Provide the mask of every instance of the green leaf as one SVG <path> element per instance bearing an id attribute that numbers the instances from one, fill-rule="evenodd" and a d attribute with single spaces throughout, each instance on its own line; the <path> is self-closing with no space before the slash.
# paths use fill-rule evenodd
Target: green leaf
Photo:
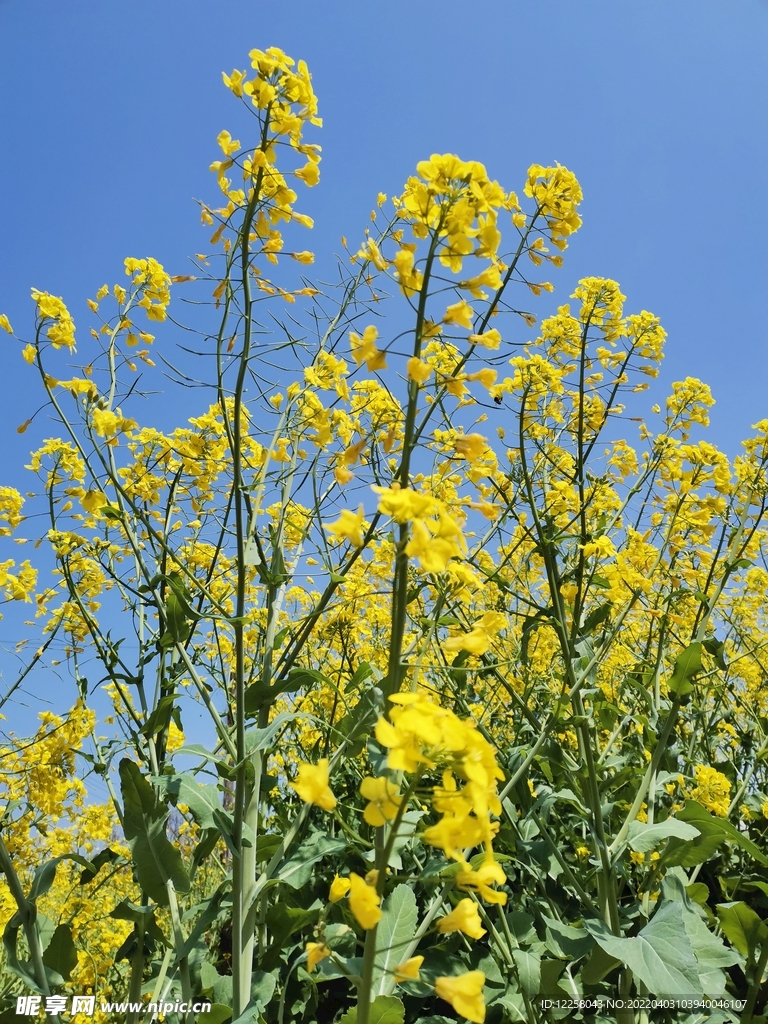
<path id="1" fill-rule="evenodd" d="M 709 889 L 706 884 L 699 882 L 693 882 L 685 887 L 687 894 L 692 901 L 702 908 L 706 906 L 709 895 Z"/>
<path id="2" fill-rule="evenodd" d="M 521 988 L 524 994 L 530 998 L 538 994 L 541 980 L 541 958 L 539 953 L 532 950 L 512 949 L 512 954 Z"/>
<path id="3" fill-rule="evenodd" d="M 299 846 L 289 860 L 284 863 L 277 877 L 294 889 L 298 889 L 307 884 L 312 873 L 311 869 L 313 865 L 327 855 L 341 853 L 346 850 L 346 844 L 344 840 L 333 838 L 323 833 L 317 832 Z"/>
<path id="4" fill-rule="evenodd" d="M 715 660 L 716 664 L 721 670 L 725 671 L 727 667 L 724 656 L 725 644 L 713 636 L 703 640 L 703 647 Z"/>
<path id="5" fill-rule="evenodd" d="M 66 854 L 49 860 L 36 869 L 28 897 L 32 903 L 50 890 L 53 883 L 58 865 L 66 859 L 90 869 L 90 863 L 79 854 Z"/>
<path id="6" fill-rule="evenodd" d="M 78 957 L 73 939 L 70 925 L 66 923 L 61 923 L 56 928 L 43 954 L 43 964 L 62 977 L 64 981 L 68 981 L 71 973 L 78 963 Z"/>
<path id="7" fill-rule="evenodd" d="M 742 901 L 717 905 L 717 912 L 722 930 L 736 949 L 745 956 L 754 959 L 756 950 L 768 941 L 768 925 L 760 919 L 756 913 Z"/>
<path id="8" fill-rule="evenodd" d="M 159 734 L 169 726 L 171 720 L 174 716 L 174 712 L 178 712 L 175 694 L 170 694 L 161 698 L 156 706 L 143 726 L 139 731 L 141 735 L 148 737 L 153 737 Z"/>
<path id="9" fill-rule="evenodd" d="M 11 916 L 6 925 L 3 935 L 3 943 L 6 955 L 5 969 L 21 979 L 32 992 L 39 993 L 43 991 L 38 984 L 29 963 L 18 959 L 17 952 L 18 934 L 21 927 L 21 918 L 18 911 Z"/>
<path id="10" fill-rule="evenodd" d="M 618 959 L 632 970 L 634 974 L 647 988 L 650 994 L 662 997 L 698 996 L 703 994 L 693 950 L 683 922 L 683 912 L 680 903 L 670 902 L 663 904 L 637 936 L 629 938 L 614 936 L 602 921 L 586 920 L 585 925 L 601 948 L 609 955 Z"/>
<path id="11" fill-rule="evenodd" d="M 497 1001 L 506 1010 L 509 1021 L 513 1024 L 528 1024 L 529 1018 L 524 997 L 521 993 L 508 992 Z M 428 1017 L 430 1018 L 421 1018 L 415 1024 L 454 1024 L 454 1021 L 450 1021 L 446 1018 Z M 566 993 L 561 994 L 566 998 Z"/>
<path id="12" fill-rule="evenodd" d="M 160 579 L 165 580 L 170 587 L 181 611 L 184 617 L 191 620 L 198 621 L 203 617 L 191 606 L 192 598 L 186 586 L 180 573 L 174 571 L 165 576 L 160 576 Z"/>
<path id="13" fill-rule="evenodd" d="M 276 736 L 288 722 L 307 717 L 302 713 L 294 713 L 282 712 L 276 716 L 268 726 L 262 729 L 249 729 L 246 735 L 246 744 L 249 754 L 271 747 Z"/>
<path id="14" fill-rule="evenodd" d="M 382 909 L 383 913 L 378 925 L 376 936 L 377 952 L 374 965 L 371 992 L 375 995 L 385 995 L 391 982 L 391 971 L 405 960 L 406 947 L 416 933 L 417 917 L 416 897 L 409 885 L 399 884 L 385 900 Z"/>
<path id="15" fill-rule="evenodd" d="M 109 847 L 105 847 L 90 860 L 86 862 L 86 865 L 79 878 L 80 885 L 84 885 L 92 881 L 102 866 L 113 862 L 120 859 L 120 855 Z"/>
<path id="16" fill-rule="evenodd" d="M 176 962 L 189 955 L 200 937 L 208 930 L 219 914 L 222 905 L 229 895 L 230 880 L 225 879 L 210 897 L 191 909 L 195 913 L 202 909 L 195 923 L 182 948 L 177 954 Z M 192 912 L 188 911 L 186 917 Z"/>
<path id="17" fill-rule="evenodd" d="M 696 959 L 698 972 L 705 994 L 714 997 L 723 994 L 725 990 L 726 978 L 723 969 L 739 963 L 739 956 L 734 950 L 727 947 L 722 940 L 711 932 L 704 919 L 705 913 L 691 898 L 687 890 L 687 877 L 682 868 L 671 868 L 662 882 L 663 899 L 679 901 L 683 911 L 683 921 Z"/>
<path id="18" fill-rule="evenodd" d="M 246 714 L 254 715 L 266 704 L 272 703 L 280 695 L 286 693 L 294 693 L 305 687 L 310 687 L 316 680 L 317 675 L 323 680 L 322 674 L 302 669 L 294 669 L 285 678 L 276 681 L 272 686 L 260 681 L 251 684 L 246 690 L 244 705 Z"/>
<path id="19" fill-rule="evenodd" d="M 605 602 L 590 611 L 583 623 L 581 633 L 586 636 L 590 634 L 611 615 L 612 604 L 609 602 Z"/>
<path id="20" fill-rule="evenodd" d="M 184 614 L 183 606 L 173 590 L 166 595 L 165 614 L 167 630 L 160 638 L 159 643 L 161 647 L 169 647 L 177 643 L 182 643 L 188 639 L 191 631 Z"/>
<path id="21" fill-rule="evenodd" d="M 262 967 L 269 971 L 278 966 L 280 962 L 280 954 L 290 936 L 296 932 L 317 921 L 320 905 L 310 909 L 287 906 L 283 903 L 277 903 L 267 911 L 266 919 L 271 943 L 259 960 Z"/>
<path id="22" fill-rule="evenodd" d="M 273 974 L 258 969 L 253 972 L 251 983 L 251 1000 L 260 1010 L 264 1010 L 268 1005 L 272 999 L 277 985 L 277 977 Z"/>
<path id="23" fill-rule="evenodd" d="M 742 558 L 732 563 L 732 568 L 735 570 L 745 569 L 749 568 L 753 566 L 753 561 L 747 558 Z"/>
<path id="24" fill-rule="evenodd" d="M 513 911 L 506 914 L 506 921 L 513 943 L 520 946 L 525 946 L 530 945 L 538 939 L 534 925 L 532 916 L 522 911 Z"/>
<path id="25" fill-rule="evenodd" d="M 191 773 L 180 773 L 173 775 L 163 775 L 152 778 L 155 782 L 165 790 L 174 805 L 179 803 L 187 805 L 197 824 L 204 829 L 215 828 L 214 813 L 222 810 L 219 790 L 216 786 L 209 784 L 199 784 Z"/>
<path id="26" fill-rule="evenodd" d="M 214 828 L 202 830 L 198 843 L 195 847 L 190 868 L 190 881 L 194 878 L 196 872 L 203 862 L 204 863 L 212 853 L 218 843 L 220 836 L 218 829 Z"/>
<path id="27" fill-rule="evenodd" d="M 702 670 L 702 646 L 701 642 L 696 641 L 691 644 L 677 657 L 672 675 L 668 682 L 668 689 L 670 693 L 679 696 L 685 696 L 693 691 L 693 686 L 690 681 L 692 677 Z"/>
<path id="28" fill-rule="evenodd" d="M 372 731 L 371 725 L 378 716 L 381 691 L 378 687 L 370 687 L 362 693 L 356 705 L 341 719 L 336 727 L 336 732 L 350 744 L 362 737 L 370 735 Z"/>
<path id="29" fill-rule="evenodd" d="M 343 691 L 346 693 L 353 691 L 359 688 L 365 680 L 376 674 L 374 668 L 367 662 L 361 662 L 356 669 L 354 673 L 345 686 Z"/>
<path id="30" fill-rule="evenodd" d="M 254 970 L 251 986 L 251 998 L 246 1009 L 232 1024 L 247 1024 L 262 1019 L 262 1013 L 271 1000 L 276 986 L 276 978 L 272 975 L 260 970 Z M 216 1004 L 222 1005 L 218 993 L 223 988 L 222 983 L 229 983 L 225 986 L 231 995 L 232 981 L 232 976 L 223 976 L 216 980 L 213 987 Z M 198 1022 L 202 1017 L 198 1017 Z"/>
<path id="31" fill-rule="evenodd" d="M 143 919 L 146 933 L 152 936 L 160 945 L 165 946 L 169 945 L 168 941 L 162 931 L 155 918 L 155 906 L 144 906 L 135 904 L 127 900 L 122 900 L 107 916 L 119 920 L 126 920 L 136 924 Z"/>
<path id="32" fill-rule="evenodd" d="M 584 928 L 576 928 L 567 924 L 547 917 L 542 917 L 546 928 L 546 946 L 556 957 L 564 957 L 571 961 L 578 959 L 594 948 L 594 939 Z"/>
<path id="33" fill-rule="evenodd" d="M 593 950 L 581 973 L 581 980 L 586 985 L 593 985 L 598 983 L 622 962 L 619 958 L 611 955 L 598 945 Z"/>
<path id="34" fill-rule="evenodd" d="M 697 827 L 675 818 L 668 818 L 667 820 L 653 824 L 636 821 L 630 825 L 628 841 L 631 848 L 638 853 L 646 853 L 656 849 L 663 841 L 671 837 L 675 837 L 685 841 L 690 841 L 701 834 Z"/>
<path id="35" fill-rule="evenodd" d="M 688 841 L 672 838 L 662 855 L 664 862 L 667 866 L 679 865 L 683 867 L 691 867 L 708 860 L 720 845 L 726 841 L 734 842 L 762 865 L 768 865 L 768 859 L 756 845 L 745 833 L 737 829 L 726 819 L 716 817 L 695 801 L 687 800 L 684 806 L 676 815 L 677 819 L 693 825 L 699 830 L 700 835 Z"/>
<path id="36" fill-rule="evenodd" d="M 197 1024 L 224 1024 L 232 1019 L 232 1008 L 223 1004 L 217 1003 L 211 1003 L 211 1010 L 196 1014 Z"/>
<path id="37" fill-rule="evenodd" d="M 379 995 L 373 1001 L 369 1010 L 369 1024 L 403 1024 L 405 1015 L 404 1005 L 398 997 Z M 357 1008 L 353 1006 L 341 1019 L 339 1024 L 357 1024 Z"/>
<path id="38" fill-rule="evenodd" d="M 120 761 L 119 769 L 124 808 L 124 832 L 127 844 L 131 850 L 134 867 L 141 887 L 157 904 L 168 905 L 167 882 L 171 881 L 178 892 L 188 892 L 190 883 L 180 853 L 169 841 L 166 834 L 167 810 L 148 781 L 143 777 L 138 766 L 129 759 L 125 758 Z"/>

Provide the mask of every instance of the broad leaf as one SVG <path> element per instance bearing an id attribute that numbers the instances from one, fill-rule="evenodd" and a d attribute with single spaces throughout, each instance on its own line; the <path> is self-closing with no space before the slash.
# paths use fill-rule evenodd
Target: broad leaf
<path id="1" fill-rule="evenodd" d="M 403 1024 L 405 1015 L 403 1003 L 398 997 L 380 995 L 375 998 L 370 1007 L 369 1014 L 369 1024 Z M 341 1019 L 339 1024 L 357 1024 L 357 1008 L 353 1006 Z"/>
<path id="2" fill-rule="evenodd" d="M 188 892 L 190 883 L 180 853 L 169 841 L 166 834 L 167 808 L 159 800 L 151 785 L 142 775 L 138 766 L 131 759 L 124 758 L 119 767 L 124 808 L 124 830 L 126 841 L 131 850 L 133 863 L 140 885 L 150 898 L 160 905 L 168 905 L 167 881 L 171 881 L 178 892 Z"/>
<path id="3" fill-rule="evenodd" d="M 669 818 L 662 822 L 650 824 L 638 821 L 632 822 L 630 826 L 628 839 L 629 845 L 635 852 L 646 853 L 656 849 L 663 841 L 671 837 L 675 837 L 687 842 L 700 835 L 700 830 L 695 826 L 675 818 Z"/>
<path id="4" fill-rule="evenodd" d="M 323 833 L 317 832 L 299 846 L 289 860 L 284 863 L 277 876 L 279 880 L 288 884 L 291 888 L 298 889 L 307 884 L 312 872 L 312 865 L 330 854 L 338 854 L 346 850 L 346 844 L 343 840 L 332 838 Z"/>
<path id="5" fill-rule="evenodd" d="M 695 801 L 687 800 L 684 806 L 676 815 L 677 820 L 693 825 L 699 830 L 700 835 L 690 840 L 683 840 L 672 838 L 662 855 L 664 862 L 667 866 L 679 865 L 683 867 L 691 867 L 708 860 L 723 842 L 730 841 L 737 844 L 761 864 L 768 865 L 768 859 L 747 835 L 737 829 L 725 819 L 716 817 Z"/>
<path id="6" fill-rule="evenodd" d="M 223 1004 L 213 1003 L 210 1010 L 197 1014 L 197 1024 L 225 1024 L 225 1022 L 231 1021 L 232 1015 L 232 1008 Z"/>
<path id="7" fill-rule="evenodd" d="M 760 919 L 756 913 L 742 901 L 717 905 L 717 912 L 723 932 L 738 951 L 752 960 L 757 949 L 768 942 L 768 925 Z"/>
<path id="8" fill-rule="evenodd" d="M 43 961 L 46 966 L 62 977 L 64 981 L 68 981 L 72 970 L 77 966 L 78 958 L 73 939 L 70 925 L 66 923 L 60 923 L 56 928 L 43 954 Z"/>
<path id="9" fill-rule="evenodd" d="M 680 903 L 671 902 L 663 904 L 637 936 L 629 938 L 614 936 L 602 921 L 592 920 L 585 921 L 585 925 L 602 949 L 609 955 L 618 959 L 632 970 L 634 974 L 647 988 L 650 993 L 660 997 L 691 996 L 703 994 L 693 950 L 683 922 L 683 912 Z"/>
<path id="10" fill-rule="evenodd" d="M 526 996 L 531 998 L 539 993 L 541 980 L 541 958 L 539 953 L 531 950 L 512 949 L 512 954 L 519 980 L 521 989 Z"/>
<path id="11" fill-rule="evenodd" d="M 164 789 L 175 805 L 179 803 L 187 805 L 197 824 L 203 829 L 216 828 L 214 814 L 221 811 L 221 802 L 219 790 L 216 786 L 209 784 L 199 784 L 191 773 L 180 773 L 171 776 L 162 775 L 152 779 Z"/>
<path id="12" fill-rule="evenodd" d="M 371 992 L 375 995 L 386 995 L 391 989 L 391 971 L 405 960 L 406 947 L 415 934 L 418 916 L 415 895 L 409 885 L 399 884 L 384 901 L 382 917 L 379 922 L 376 934 L 377 954 L 375 960 Z"/>

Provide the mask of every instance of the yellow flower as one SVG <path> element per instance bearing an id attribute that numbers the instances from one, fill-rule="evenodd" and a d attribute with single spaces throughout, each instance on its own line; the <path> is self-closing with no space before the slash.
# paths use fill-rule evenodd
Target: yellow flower
<path id="1" fill-rule="evenodd" d="M 94 409 L 92 413 L 92 422 L 94 430 L 99 436 L 106 437 L 111 437 L 120 432 L 130 430 L 137 426 L 135 421 L 121 416 L 119 409 L 116 413 L 107 409 Z"/>
<path id="2" fill-rule="evenodd" d="M 698 802 L 708 810 L 719 816 L 727 817 L 729 810 L 731 784 L 727 777 L 715 769 L 708 766 L 697 765 L 694 769 L 694 775 L 698 785 L 690 794 L 692 799 Z"/>
<path id="3" fill-rule="evenodd" d="M 35 360 L 36 354 L 36 350 L 35 346 L 31 344 L 27 344 L 22 351 L 22 355 L 25 361 L 29 364 L 33 364 Z"/>
<path id="4" fill-rule="evenodd" d="M 392 487 L 388 488 L 373 485 L 371 489 L 380 495 L 378 510 L 389 515 L 397 522 L 401 524 L 417 518 L 423 518 L 429 515 L 441 504 L 429 495 L 414 491 L 408 488 L 400 488 L 396 482 Z"/>
<path id="5" fill-rule="evenodd" d="M 82 506 L 88 513 L 94 513 L 110 503 L 105 494 L 99 490 L 89 490 L 80 500 Z"/>
<path id="6" fill-rule="evenodd" d="M 450 638 L 443 643 L 443 650 L 448 653 L 454 653 L 463 650 L 465 650 L 472 654 L 479 655 L 486 653 L 490 645 L 490 638 L 485 630 L 481 627 L 476 627 L 469 632 L 456 637 Z"/>
<path id="7" fill-rule="evenodd" d="M 0 328 L 4 329 L 7 333 L 12 334 L 13 330 L 8 318 L 6 314 L 0 314 Z"/>
<path id="8" fill-rule="evenodd" d="M 75 324 L 67 308 L 62 299 L 33 288 L 31 294 L 37 306 L 37 310 L 40 321 L 52 320 L 53 322 L 46 333 L 54 348 L 58 349 L 63 346 L 71 350 L 75 349 Z"/>
<path id="9" fill-rule="evenodd" d="M 485 1006 L 482 993 L 485 982 L 485 975 L 480 971 L 471 971 L 462 975 L 451 977 L 441 977 L 436 979 L 435 990 L 439 997 L 450 1004 L 456 1012 L 465 1017 L 476 1024 L 483 1024 L 485 1017 Z"/>
<path id="10" fill-rule="evenodd" d="M 465 634 L 449 639 L 443 643 L 443 649 L 452 654 L 463 649 L 473 654 L 480 655 L 485 654 L 490 645 L 491 635 L 495 635 L 507 626 L 506 616 L 497 612 L 487 612 L 481 619 L 476 622 L 472 630 Z"/>
<path id="11" fill-rule="evenodd" d="M 488 449 L 488 442 L 487 438 L 479 434 L 474 433 L 469 435 L 461 435 L 455 438 L 453 442 L 454 449 L 457 454 L 465 458 L 469 461 L 475 461 L 483 456 Z"/>
<path id="12" fill-rule="evenodd" d="M 419 561 L 420 568 L 425 572 L 432 573 L 444 572 L 451 558 L 459 553 L 455 543 L 445 539 L 433 536 L 423 522 L 417 519 L 413 521 L 411 529 L 411 538 L 406 546 L 406 554 L 410 557 L 416 557 Z"/>
<path id="13" fill-rule="evenodd" d="M 367 930 L 373 928 L 382 917 L 382 912 L 379 906 L 380 902 L 380 897 L 374 888 L 366 884 L 363 878 L 353 872 L 349 875 L 350 889 L 349 901 L 350 908 L 355 918 L 362 928 Z"/>
<path id="14" fill-rule="evenodd" d="M 583 553 L 585 558 L 595 554 L 600 558 L 612 557 L 616 554 L 616 550 L 610 539 L 606 536 L 602 536 L 595 541 L 583 545 Z"/>
<path id="15" fill-rule="evenodd" d="M 437 927 L 441 933 L 449 933 L 459 931 L 476 939 L 480 938 L 487 932 L 482 927 L 477 905 L 470 898 L 466 897 L 459 902 L 452 912 L 438 920 Z"/>
<path id="16" fill-rule="evenodd" d="M 443 317 L 443 322 L 449 324 L 453 324 L 471 329 L 474 312 L 471 306 L 463 299 L 458 302 L 448 306 Z"/>
<path id="17" fill-rule="evenodd" d="M 333 903 L 339 902 L 350 891 L 350 881 L 346 878 L 341 878 L 337 873 L 331 885 L 329 895 L 329 901 Z"/>
<path id="18" fill-rule="evenodd" d="M 375 326 L 365 327 L 362 337 L 353 332 L 349 335 L 353 358 L 358 366 L 365 360 L 368 370 L 386 369 L 385 353 L 377 349 L 375 342 L 378 336 L 378 332 Z"/>
<path id="19" fill-rule="evenodd" d="M 402 803 L 402 798 L 398 793 L 398 787 L 382 776 L 377 778 L 369 777 L 363 779 L 360 786 L 360 794 L 369 801 L 363 815 L 366 822 L 374 826 L 380 826 L 395 818 Z"/>
<path id="20" fill-rule="evenodd" d="M 307 968 L 309 972 L 312 972 L 318 963 L 332 953 L 329 947 L 323 943 L 308 942 L 306 945 L 307 959 Z"/>
<path id="21" fill-rule="evenodd" d="M 326 526 L 326 532 L 334 536 L 337 541 L 348 540 L 356 547 L 361 547 L 364 541 L 363 532 L 364 521 L 363 506 L 360 505 L 357 514 L 347 510 L 342 510 L 339 520 Z M 343 480 L 339 482 L 347 482 Z"/>
<path id="22" fill-rule="evenodd" d="M 406 366 L 408 379 L 416 382 L 422 385 L 429 378 L 432 372 L 432 368 L 426 363 L 416 356 L 412 356 L 407 362 Z"/>
<path id="23" fill-rule="evenodd" d="M 484 862 L 477 871 L 471 869 L 458 872 L 455 881 L 459 890 L 476 892 L 486 902 L 504 905 L 507 901 L 507 894 L 490 888 L 490 882 L 494 881 L 500 884 L 506 881 L 506 877 L 500 864 L 492 858 Z"/>
<path id="24" fill-rule="evenodd" d="M 479 334 L 471 334 L 468 339 L 471 344 L 479 344 L 485 347 L 493 350 L 498 349 L 501 341 L 501 337 L 500 332 L 494 328 Z"/>
<path id="25" fill-rule="evenodd" d="M 408 959 L 403 963 L 394 968 L 394 978 L 396 982 L 409 981 L 419 981 L 419 969 L 425 957 L 419 955 Z"/>
<path id="26" fill-rule="evenodd" d="M 289 784 L 298 794 L 304 802 L 313 804 L 327 811 L 333 810 L 336 805 L 336 801 L 329 787 L 329 759 L 323 758 L 315 765 L 308 763 L 300 763 L 299 768 L 299 773 L 297 781 Z"/>

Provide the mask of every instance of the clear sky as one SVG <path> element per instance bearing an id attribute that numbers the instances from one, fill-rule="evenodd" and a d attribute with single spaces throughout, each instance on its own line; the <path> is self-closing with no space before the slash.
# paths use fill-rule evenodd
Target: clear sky
<path id="1" fill-rule="evenodd" d="M 63 296 L 85 324 L 84 301 L 105 280 L 119 280 L 125 255 L 156 255 L 173 273 L 185 273 L 187 256 L 205 244 L 193 198 L 217 198 L 208 164 L 218 156 L 214 137 L 225 126 L 236 135 L 244 117 L 221 83 L 220 71 L 246 66 L 249 48 L 276 45 L 309 63 L 326 126 L 316 135 L 324 149 L 321 185 L 302 198 L 301 207 L 316 217 L 316 229 L 306 241 L 318 252 L 337 250 L 340 235 L 359 240 L 377 191 L 396 192 L 419 159 L 443 151 L 482 161 L 505 187 L 521 189 L 528 164 L 560 161 L 576 173 L 584 188 L 583 229 L 572 242 L 551 303 L 564 302 L 579 276 L 604 275 L 620 281 L 631 309 L 647 308 L 659 316 L 670 334 L 662 386 L 689 374 L 709 381 L 715 393 L 712 438 L 733 453 L 753 421 L 768 415 L 765 386 L 768 349 L 764 335 L 768 221 L 768 2 L 764 0 L 552 0 L 548 3 L 490 0 L 472 6 L 458 0 L 321 0 L 266 4 L 251 0 L 138 0 L 126 4 L 89 0 L 0 0 L 0 105 L 3 129 L 0 306 L 20 334 L 32 326 L 31 285 Z M 3 343 L 2 465 L 13 473 L 29 450 L 29 437 L 17 438 L 14 427 L 29 414 L 31 375 L 10 343 Z"/>
<path id="2" fill-rule="evenodd" d="M 193 198 L 218 200 L 208 164 L 219 156 L 214 137 L 225 127 L 237 138 L 247 120 L 221 81 L 221 71 L 248 67 L 247 50 L 275 45 L 309 63 L 325 124 L 315 138 L 323 145 L 322 181 L 299 204 L 317 223 L 306 245 L 319 253 L 338 251 L 340 235 L 360 241 L 377 191 L 398 192 L 417 161 L 436 151 L 482 161 L 503 186 L 521 191 L 529 164 L 561 162 L 576 173 L 584 188 L 583 226 L 566 253 L 550 308 L 563 303 L 580 276 L 609 276 L 620 282 L 630 311 L 647 309 L 658 315 L 669 333 L 666 362 L 647 406 L 667 394 L 671 382 L 691 374 L 711 383 L 716 400 L 709 437 L 733 456 L 754 422 L 768 416 L 766 319 L 768 208 L 768 1 L 757 0 L 551 0 L 547 3 L 493 0 L 472 4 L 457 0 L 295 0 L 272 5 L 255 0 L 0 0 L 0 106 L 3 130 L 0 307 L 22 337 L 32 335 L 31 285 L 63 297 L 80 321 L 80 357 L 87 345 L 85 300 L 105 281 L 120 281 L 125 256 L 156 256 L 172 274 L 188 272 L 187 256 L 208 244 Z M 11 339 L 2 334 L 1 481 L 23 486 L 22 467 L 35 440 L 51 430 L 42 421 L 21 437 L 14 429 L 35 410 L 34 377 Z M 0 622 L 0 646 L 9 647 L 14 639 Z M 178 422 L 192 413 L 179 405 Z M 158 345 L 175 340 L 158 332 Z"/>

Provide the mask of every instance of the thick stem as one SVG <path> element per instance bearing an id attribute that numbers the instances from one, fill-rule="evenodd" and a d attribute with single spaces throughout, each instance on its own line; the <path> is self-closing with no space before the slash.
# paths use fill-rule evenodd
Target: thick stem
<path id="1" fill-rule="evenodd" d="M 189 969 L 188 956 L 181 956 L 185 942 L 175 889 L 172 881 L 168 880 L 166 884 L 173 935 L 174 949 L 178 958 L 179 972 L 183 1000 L 189 1002 L 192 998 L 192 989 Z M 181 1024 L 185 1024 L 189 1018 L 185 1012 L 181 1019 Z"/>
<path id="2" fill-rule="evenodd" d="M 128 999 L 129 1003 L 135 1005 L 141 1003 L 144 966 L 144 951 L 145 919 L 141 914 L 134 928 L 136 947 L 131 958 L 131 970 Z M 138 1024 L 140 1011 L 131 1009 L 126 1019 L 126 1024 Z M 143 894 L 141 907 L 146 907 L 148 903 L 147 897 Z"/>
<path id="3" fill-rule="evenodd" d="M 753 980 L 749 987 L 745 1007 L 741 1019 L 742 1024 L 752 1024 L 754 1007 L 758 995 L 762 984 L 763 975 L 768 965 L 768 939 L 763 943 L 761 954 L 755 967 L 755 971 Z"/>

